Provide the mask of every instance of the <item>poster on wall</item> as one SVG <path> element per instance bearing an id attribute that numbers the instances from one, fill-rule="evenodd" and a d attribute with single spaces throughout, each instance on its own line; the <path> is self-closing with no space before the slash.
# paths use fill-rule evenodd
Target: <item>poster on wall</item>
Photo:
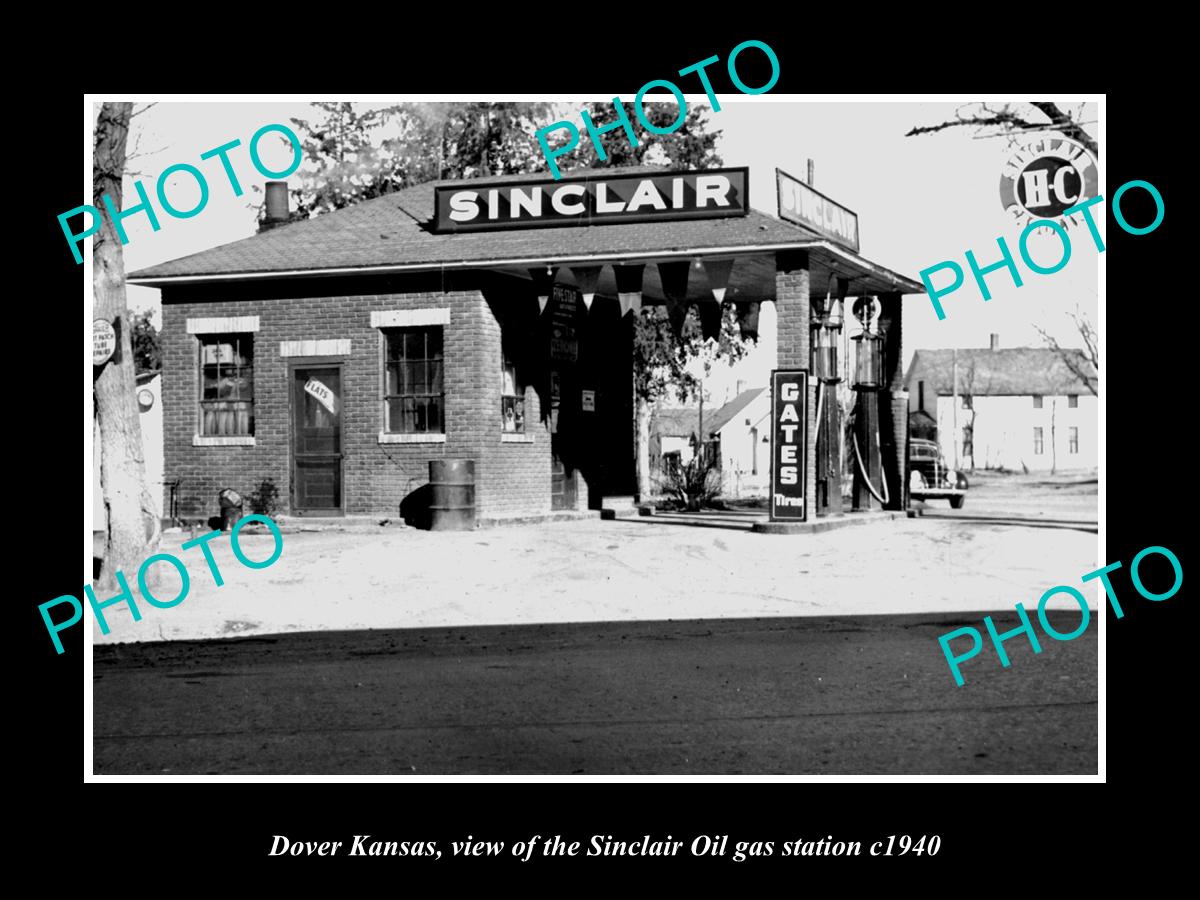
<path id="1" fill-rule="evenodd" d="M 808 372 L 804 370 L 773 370 L 772 375 L 772 443 L 770 520 L 807 521 L 806 495 L 807 400 L 808 392 Z"/>

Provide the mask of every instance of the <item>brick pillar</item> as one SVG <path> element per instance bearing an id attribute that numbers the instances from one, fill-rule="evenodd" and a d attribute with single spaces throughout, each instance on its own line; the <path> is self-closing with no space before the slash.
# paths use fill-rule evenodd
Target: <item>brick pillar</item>
<path id="1" fill-rule="evenodd" d="M 898 293 L 878 294 L 881 310 L 878 327 L 883 337 L 882 359 L 883 367 L 879 400 L 880 434 L 882 446 L 883 475 L 887 479 L 890 501 L 887 508 L 897 510 L 905 508 L 907 481 L 907 397 L 904 393 L 902 338 L 902 295 Z"/>
<path id="2" fill-rule="evenodd" d="M 778 369 L 810 369 L 810 279 L 808 255 L 806 251 L 781 251 L 776 254 L 775 302 L 777 317 L 777 331 L 776 338 Z M 807 405 L 806 479 L 805 496 L 809 521 L 814 517 L 816 489 L 815 414 L 816 397 L 815 382 L 810 378 Z M 772 474 L 776 460 L 771 459 Z"/>

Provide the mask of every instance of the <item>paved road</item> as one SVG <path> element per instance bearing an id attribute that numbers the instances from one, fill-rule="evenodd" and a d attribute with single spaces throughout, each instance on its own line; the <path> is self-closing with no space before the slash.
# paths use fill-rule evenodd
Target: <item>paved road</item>
<path id="1" fill-rule="evenodd" d="M 98 774 L 137 774 L 760 773 L 1096 773 L 1097 761 L 1097 625 L 1071 643 L 1045 641 L 1038 656 L 1020 638 L 1007 644 L 1013 665 L 1005 671 L 990 653 L 964 664 L 965 687 L 956 688 L 935 638 L 964 622 L 979 625 L 980 615 L 922 615 L 600 623 L 306 633 L 224 640 L 105 645 L 94 649 L 94 771 Z M 1079 622 L 1077 613 L 1050 614 L 1053 626 L 1067 633 Z M 1016 626 L 1015 616 L 994 615 L 1000 630 Z"/>

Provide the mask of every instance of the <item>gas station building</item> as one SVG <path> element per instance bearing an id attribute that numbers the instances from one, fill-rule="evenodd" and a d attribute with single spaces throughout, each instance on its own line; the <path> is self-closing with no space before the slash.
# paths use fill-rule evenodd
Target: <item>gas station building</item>
<path id="1" fill-rule="evenodd" d="M 835 399 L 842 374 L 854 389 L 854 509 L 905 506 L 908 402 L 902 386 L 902 296 L 922 293 L 921 285 L 860 256 L 855 215 L 779 172 L 780 219 L 749 208 L 748 169 L 689 171 L 642 167 L 569 172 L 562 180 L 527 176 L 427 183 L 288 225 L 286 184 L 268 183 L 265 229 L 254 236 L 133 273 L 128 281 L 162 290 L 162 408 L 167 515 L 186 521 L 211 517 L 223 487 L 248 495 L 266 478 L 279 487 L 279 515 L 405 519 L 420 525 L 431 503 L 431 461 L 473 461 L 473 516 L 482 522 L 537 518 L 565 510 L 597 509 L 636 493 L 632 318 L 663 304 L 676 324 L 693 307 L 707 335 L 718 329 L 723 310 L 732 306 L 745 333 L 754 333 L 761 304 L 775 304 L 778 376 L 807 372 L 800 436 L 803 475 L 771 517 L 807 519 L 842 514 L 842 412 Z M 844 353 L 843 325 L 862 322 L 852 355 Z M 773 443 L 772 472 L 780 466 Z"/>

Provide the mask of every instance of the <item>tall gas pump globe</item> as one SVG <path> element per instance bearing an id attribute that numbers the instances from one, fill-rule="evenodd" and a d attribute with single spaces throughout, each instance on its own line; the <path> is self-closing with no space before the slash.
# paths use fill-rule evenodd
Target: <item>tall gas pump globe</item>
<path id="1" fill-rule="evenodd" d="M 818 298 L 812 303 L 811 324 L 811 345 L 813 349 L 813 373 L 815 378 L 824 383 L 835 383 L 839 381 L 838 348 L 843 321 L 842 298 L 835 293 L 835 278 L 831 275 L 827 294 L 824 299 Z"/>
<path id="2" fill-rule="evenodd" d="M 879 390 L 882 370 L 882 338 L 876 329 L 880 312 L 880 306 L 876 297 L 862 296 L 855 300 L 853 307 L 853 313 L 862 326 L 862 333 L 851 338 L 855 343 L 855 365 L 854 386 L 856 390 Z"/>

